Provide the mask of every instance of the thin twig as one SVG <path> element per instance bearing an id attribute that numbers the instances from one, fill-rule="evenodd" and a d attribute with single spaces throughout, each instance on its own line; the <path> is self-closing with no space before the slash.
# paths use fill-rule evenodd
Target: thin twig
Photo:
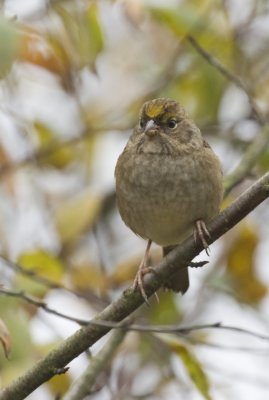
<path id="1" fill-rule="evenodd" d="M 117 329 L 123 329 L 127 331 L 147 332 L 158 333 L 170 333 L 174 334 L 176 333 L 186 335 L 194 331 L 208 329 L 217 329 L 233 331 L 242 333 L 264 340 L 269 341 L 269 336 L 265 335 L 243 328 L 225 325 L 220 322 L 208 324 L 195 325 L 187 327 L 182 326 L 177 324 L 173 325 L 162 325 L 140 324 L 130 324 L 127 320 L 124 324 L 116 322 L 99 320 L 92 320 L 80 319 L 60 312 L 51 308 L 43 301 L 26 294 L 22 291 L 13 291 L 3 287 L 0 287 L 0 294 L 21 299 L 34 306 L 42 309 L 48 313 L 73 322 L 83 326 L 92 325 Z"/>
<path id="2" fill-rule="evenodd" d="M 65 147 L 69 147 L 84 140 L 88 137 L 93 133 L 88 130 L 90 129 L 86 129 L 79 135 L 71 138 L 64 141 L 53 140 L 43 148 L 34 152 L 21 160 L 14 162 L 10 162 L 3 164 L 0 168 L 0 179 L 7 174 L 15 171 L 20 168 L 38 161 L 42 161 L 43 159 Z"/>
<path id="3" fill-rule="evenodd" d="M 264 122 L 264 118 L 261 113 L 258 109 L 252 96 L 250 90 L 247 85 L 243 82 L 241 78 L 234 73 L 225 66 L 215 57 L 201 46 L 193 36 L 189 35 L 187 37 L 188 41 L 195 49 L 206 61 L 220 72 L 225 78 L 234 83 L 234 84 L 245 92 L 247 96 L 254 115 L 259 122 L 263 124 Z"/>
<path id="4" fill-rule="evenodd" d="M 228 175 L 226 177 L 224 181 L 224 185 L 225 195 L 226 195 L 239 183 L 247 176 L 255 165 L 259 157 L 267 150 L 269 142 L 269 125 L 265 124 L 260 133 L 256 137 L 254 141 L 250 144 L 244 153 L 240 162 L 238 166 Z"/>
<path id="5" fill-rule="evenodd" d="M 90 324 L 83 327 L 66 339 L 57 347 L 2 391 L 0 395 L 0 400 L 22 400 L 31 393 L 43 383 L 51 378 L 71 361 L 85 351 L 108 332 L 111 328 Z M 208 244 L 212 243 L 233 227 L 249 213 L 265 200 L 269 197 L 269 172 L 268 172 L 239 197 L 235 201 L 208 224 L 208 229 L 210 233 Z M 202 244 L 195 242 L 192 235 L 169 253 L 155 268 L 156 274 L 148 274 L 145 278 L 144 284 L 147 295 L 149 299 L 161 285 L 170 277 L 177 272 L 179 268 L 183 268 L 196 256 L 203 250 Z M 136 309 L 144 303 L 143 298 L 139 291 L 135 291 L 130 287 L 121 296 L 95 317 L 93 321 L 121 322 L 124 329 L 124 319 L 130 316 Z M 237 331 L 242 328 L 236 328 Z"/>
<path id="6" fill-rule="evenodd" d="M 48 288 L 53 289 L 60 289 L 65 291 L 77 297 L 81 298 L 98 306 L 98 308 L 108 305 L 108 302 L 103 298 L 96 296 L 93 292 L 87 291 L 87 295 L 75 290 L 69 288 L 62 284 L 40 275 L 33 270 L 24 268 L 17 263 L 13 262 L 2 255 L 0 255 L 0 260 L 2 260 L 8 268 L 10 268 L 17 273 L 27 277 L 40 284 Z"/>
<path id="7" fill-rule="evenodd" d="M 213 349 L 227 351 L 235 352 L 248 353 L 259 356 L 268 357 L 269 353 L 269 348 L 267 347 L 255 347 L 232 345 L 226 345 L 222 343 L 219 343 L 207 341 L 195 338 L 196 337 L 187 337 L 186 340 L 192 345 L 206 347 Z"/>
<path id="8" fill-rule="evenodd" d="M 206 61 L 215 68 L 226 78 L 232 82 L 246 93 L 254 115 L 263 128 L 246 150 L 239 164 L 232 173 L 227 176 L 224 182 L 225 194 L 226 195 L 250 173 L 257 160 L 267 149 L 269 142 L 269 128 L 265 118 L 258 109 L 247 85 L 243 82 L 241 78 L 225 66 L 215 57 L 201 46 L 193 36 L 188 35 L 187 40 Z"/>
<path id="9" fill-rule="evenodd" d="M 75 144 L 78 143 L 99 132 L 114 131 L 114 130 L 121 131 L 126 131 L 132 128 L 132 126 L 118 126 L 114 125 L 109 127 L 103 126 L 92 129 L 90 127 L 86 127 L 79 135 L 72 137 L 63 141 L 55 140 L 51 140 L 51 142 L 41 149 L 34 152 L 21 160 L 14 162 L 8 162 L 0 167 L 0 179 L 8 174 L 28 165 L 44 160 L 47 157 L 65 147 L 70 147 Z M 177 46 L 169 62 L 156 80 L 156 85 L 147 92 L 141 99 L 141 103 L 146 99 L 150 98 L 166 86 L 169 81 L 171 80 L 175 73 L 175 66 L 181 50 L 181 46 Z M 78 104 L 81 114 L 85 114 L 83 107 L 79 104 Z"/>
<path id="10" fill-rule="evenodd" d="M 47 303 L 34 297 L 24 293 L 23 291 L 13 291 L 3 287 L 0 287 L 0 294 L 3 295 L 10 297 L 18 298 L 34 306 L 42 309 L 48 313 L 65 319 L 76 323 L 80 325 L 81 326 L 88 325 L 89 321 L 69 316 L 69 315 L 62 313 L 47 306 Z"/>

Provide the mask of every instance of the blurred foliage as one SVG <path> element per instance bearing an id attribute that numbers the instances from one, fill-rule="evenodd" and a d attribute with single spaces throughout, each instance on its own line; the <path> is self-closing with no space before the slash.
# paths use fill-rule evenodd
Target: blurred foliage
<path id="1" fill-rule="evenodd" d="M 22 266 L 24 270 L 29 271 L 35 274 L 44 278 L 48 278 L 57 284 L 62 281 L 64 270 L 64 266 L 61 260 L 52 254 L 41 249 L 35 249 L 35 250 L 22 253 L 18 258 L 18 262 L 20 266 Z M 22 276 L 18 275 L 16 281 L 17 286 L 26 292 L 36 296 L 43 297 L 47 292 L 47 288 L 43 285 L 26 276 Z"/>
<path id="2" fill-rule="evenodd" d="M 0 46 L 0 79 L 4 78 L 7 74 L 12 66 L 13 62 L 16 60 L 18 51 L 20 44 L 20 36 L 16 29 L 15 24 L 6 20 L 0 15 L 0 35 L 1 39 Z"/>
<path id="3" fill-rule="evenodd" d="M 176 303 L 176 301 L 175 297 L 172 292 L 167 291 L 159 294 L 160 298 L 160 302 L 154 306 L 152 310 L 149 310 L 148 315 L 149 313 L 149 320 L 154 324 L 160 324 L 158 325 L 165 324 L 173 323 L 176 321 L 180 322 L 180 311 Z"/>
<path id="4" fill-rule="evenodd" d="M 62 395 L 66 393 L 69 388 L 71 383 L 71 379 L 69 374 L 60 374 L 62 375 L 57 375 L 52 378 L 48 383 L 49 386 L 52 392 L 56 397 L 61 393 Z"/>
<path id="5" fill-rule="evenodd" d="M 0 340 L 6 357 L 7 359 L 11 349 L 11 340 L 9 332 L 7 327 L 5 323 L 1 320 L 0 321 Z"/>
<path id="6" fill-rule="evenodd" d="M 0 358 L 1 380 L 1 384 L 4 385 L 13 380 L 15 376 L 22 374 L 25 368 L 29 368 L 33 361 L 33 357 L 35 357 L 35 349 L 32 342 L 29 324 L 29 319 L 26 312 L 21 308 L 18 299 L 1 298 L 0 311 L 2 318 L 5 322 L 10 336 L 9 340 L 10 350 L 9 358 L 5 359 L 2 355 Z M 13 318 L 15 314 L 17 318 Z"/>
<path id="7" fill-rule="evenodd" d="M 93 290 L 100 290 L 101 293 L 105 293 L 110 287 L 110 281 L 109 277 L 100 270 L 99 266 L 92 265 L 88 264 L 83 264 L 81 265 L 76 265 L 72 272 L 72 281 L 75 288 L 81 291 L 87 291 L 88 289 Z"/>
<path id="8" fill-rule="evenodd" d="M 99 19 L 99 10 L 97 5 L 98 1 L 92 1 L 80 10 L 77 6 L 75 9 L 69 10 L 59 3 L 54 5 L 54 10 L 58 15 L 60 17 L 64 27 L 63 35 L 67 37 L 64 43 L 68 43 L 68 47 L 69 62 L 72 62 L 73 67 L 82 68 L 88 66 L 95 71 L 95 59 L 102 50 L 104 46 L 103 34 Z"/>
<path id="9" fill-rule="evenodd" d="M 38 31 L 31 27 L 25 27 L 24 31 L 21 38 L 21 45 L 19 51 L 19 58 L 23 61 L 39 66 L 46 69 L 51 72 L 63 77 L 68 76 L 69 70 L 69 62 L 68 57 L 58 38 L 54 36 L 41 36 Z"/>
<path id="10" fill-rule="evenodd" d="M 69 165 L 72 160 L 74 160 L 75 156 L 74 152 L 72 149 L 63 146 L 58 149 L 60 150 L 51 151 L 46 157 L 42 157 L 41 163 L 52 166 L 59 169 L 64 168 Z M 59 140 L 57 140 L 57 134 L 53 131 L 47 126 L 40 122 L 36 121 L 34 124 L 34 127 L 39 144 L 38 147 L 39 151 L 42 151 L 42 149 L 47 149 L 48 145 L 54 144 L 55 148 L 60 144 Z"/>
<path id="11" fill-rule="evenodd" d="M 257 230 L 252 226 L 244 224 L 238 232 L 227 254 L 227 271 L 230 277 L 232 286 L 233 286 L 236 296 L 241 300 L 253 304 L 257 304 L 267 295 L 267 287 L 257 276 L 256 272 L 255 253 L 259 242 L 259 238 L 257 234 Z"/>
<path id="12" fill-rule="evenodd" d="M 119 222 L 115 201 L 113 169 L 115 161 L 137 120 L 138 111 L 145 100 L 160 96 L 170 96 L 183 104 L 221 157 L 225 173 L 238 163 L 246 148 L 259 134 L 261 122 L 256 119 L 247 100 L 247 95 L 195 50 L 188 39 L 191 35 L 204 49 L 244 82 L 263 115 L 268 118 L 269 90 L 268 45 L 268 5 L 266 1 L 217 1 L 210 0 L 152 1 L 132 0 L 122 1 L 79 1 L 48 1 L 46 8 L 23 14 L 8 17 L 8 2 L 4 2 L 0 25 L 0 173 L 1 182 L 0 213 L 1 254 L 19 264 L 25 273 L 5 263 L 1 268 L 1 284 L 45 300 L 57 294 L 65 306 L 68 291 L 54 289 L 61 285 L 80 295 L 72 297 L 79 318 L 81 308 L 92 315 L 132 281 L 143 252 L 144 244 Z M 266 208 L 255 214 L 255 227 L 250 220 L 221 241 L 220 256 L 210 258 L 211 267 L 192 272 L 190 290 L 184 297 L 160 291 L 159 302 L 153 297 L 150 307 L 141 311 L 145 320 L 155 324 L 194 324 L 202 318 L 212 321 L 220 315 L 229 318 L 231 303 L 237 313 L 237 305 L 248 304 L 250 311 L 244 310 L 246 318 L 254 306 L 262 322 L 266 319 L 259 306 L 268 300 L 266 276 L 258 276 L 258 268 L 267 262 L 266 256 L 257 258 L 260 247 L 268 238 L 268 230 L 264 222 L 268 214 Z M 199 360 L 198 347 L 184 342 L 160 339 L 153 335 L 141 334 L 138 341 L 136 333 L 125 346 L 124 352 L 116 357 L 127 360 L 128 368 L 107 369 L 96 390 L 98 396 L 108 383 L 114 396 L 118 383 L 122 398 L 130 397 L 142 367 L 158 372 L 156 381 L 142 397 L 164 399 L 174 383 L 179 397 L 197 392 L 206 399 L 210 399 L 207 367 Z M 0 361 L 2 381 L 7 384 L 33 364 L 59 340 L 59 328 L 54 328 L 54 322 L 43 321 L 41 313 L 32 305 L 21 300 L 0 296 L 0 341 L 7 353 L 11 342 L 10 364 L 2 357 Z M 67 391 L 73 380 L 72 374 L 65 374 L 51 380 L 46 386 L 52 398 Z M 42 320 L 51 335 L 46 346 L 40 346 L 33 326 Z M 268 170 L 269 154 L 266 148 L 263 156 L 259 158 L 253 171 L 254 176 Z M 176 356 L 190 379 L 183 376 L 178 380 L 172 360 Z M 160 252 L 152 250 L 152 266 L 160 259 Z M 231 193 L 225 204 L 238 195 L 244 184 Z M 210 387 L 217 386 L 210 375 Z M 210 344 L 211 339 L 206 336 L 204 342 Z M 222 395 L 220 387 L 215 398 Z M 60 336 L 66 337 L 63 328 Z M 214 288 L 212 282 L 219 282 Z"/>
<path id="13" fill-rule="evenodd" d="M 174 340 L 168 339 L 166 343 L 173 353 L 174 352 L 181 359 L 185 367 L 190 378 L 193 382 L 199 391 L 203 396 L 207 400 L 211 400 L 212 398 L 209 393 L 209 383 L 206 375 L 201 364 L 195 356 L 186 345 Z"/>
<path id="14" fill-rule="evenodd" d="M 102 206 L 101 197 L 90 191 L 86 191 L 85 193 L 81 193 L 77 196 L 75 198 L 71 199 L 62 206 L 57 209 L 55 215 L 55 219 L 58 232 L 64 245 L 67 242 L 76 240 L 77 237 L 87 231 L 92 229 L 93 225 L 97 218 Z"/>

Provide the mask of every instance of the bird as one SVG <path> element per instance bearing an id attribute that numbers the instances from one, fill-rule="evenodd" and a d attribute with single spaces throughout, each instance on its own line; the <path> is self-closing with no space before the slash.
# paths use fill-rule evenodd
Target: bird
<path id="1" fill-rule="evenodd" d="M 138 289 L 146 302 L 148 301 L 143 281 L 144 274 L 154 270 L 149 264 L 150 247 L 153 242 L 162 247 L 164 256 L 185 239 L 193 232 L 196 241 L 200 240 L 204 248 L 208 253 L 208 246 L 207 241 L 210 236 L 206 225 L 219 211 L 223 195 L 223 177 L 221 164 L 219 159 L 202 135 L 200 130 L 180 103 L 170 98 L 157 98 L 145 102 L 140 110 L 138 123 L 134 129 L 123 151 L 118 158 L 115 169 L 116 193 L 116 200 L 120 215 L 125 224 L 137 235 L 147 240 L 147 247 L 137 272 L 133 285 L 133 289 Z M 162 285 L 166 288 L 184 294 L 189 286 L 188 266 L 180 269 Z"/>

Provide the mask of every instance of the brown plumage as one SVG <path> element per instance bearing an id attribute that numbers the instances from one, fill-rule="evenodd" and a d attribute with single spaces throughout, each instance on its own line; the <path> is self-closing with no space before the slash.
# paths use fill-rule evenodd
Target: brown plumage
<path id="1" fill-rule="evenodd" d="M 123 220 L 130 229 L 137 234 L 164 247 L 164 256 L 170 250 L 171 246 L 177 245 L 189 235 L 194 229 L 206 248 L 206 223 L 218 213 L 222 197 L 222 172 L 219 160 L 201 134 L 199 129 L 189 117 L 183 107 L 174 100 L 159 98 L 145 103 L 141 109 L 139 122 L 118 160 L 115 171 L 117 201 L 120 214 Z M 188 287 L 188 273 L 187 268 L 177 272 L 166 284 L 166 287 L 184 293 Z M 139 286 L 142 294 L 146 298 L 143 286 L 143 275 L 147 270 L 147 252 L 146 256 L 140 266 L 135 282 L 135 286 Z"/>

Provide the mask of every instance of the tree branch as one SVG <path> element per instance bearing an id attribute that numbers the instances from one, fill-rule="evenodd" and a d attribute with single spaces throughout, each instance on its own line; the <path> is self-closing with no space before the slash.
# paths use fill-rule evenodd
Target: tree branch
<path id="1" fill-rule="evenodd" d="M 103 347 L 90 361 L 90 363 L 85 372 L 81 375 L 77 381 L 74 386 L 70 391 L 64 398 L 64 400 L 81 400 L 85 399 L 87 395 L 90 395 L 93 386 L 97 378 L 100 373 L 107 365 L 122 342 L 126 334 L 126 329 L 119 329 L 112 332 L 111 336 Z"/>
<path id="2" fill-rule="evenodd" d="M 76 332 L 65 340 L 57 347 L 24 374 L 4 389 L 0 395 L 0 400 L 22 400 L 31 393 L 43 383 L 48 380 L 75 358 L 90 347 L 110 330 L 110 328 L 101 326 L 88 325 L 81 328 Z M 269 171 L 241 195 L 227 208 L 222 212 L 207 225 L 211 236 L 208 244 L 212 243 L 222 235 L 233 227 L 261 203 L 269 197 Z M 161 285 L 161 284 L 174 274 L 179 268 L 183 268 L 188 263 L 203 250 L 201 243 L 195 243 L 193 236 L 191 236 L 167 255 L 155 268 L 156 274 L 148 274 L 145 278 L 145 289 L 149 298 Z M 128 288 L 121 296 L 95 317 L 93 321 L 123 321 L 122 327 L 124 327 L 124 319 L 137 309 L 144 302 L 141 294 L 137 291 L 134 292 L 132 288 Z"/>

